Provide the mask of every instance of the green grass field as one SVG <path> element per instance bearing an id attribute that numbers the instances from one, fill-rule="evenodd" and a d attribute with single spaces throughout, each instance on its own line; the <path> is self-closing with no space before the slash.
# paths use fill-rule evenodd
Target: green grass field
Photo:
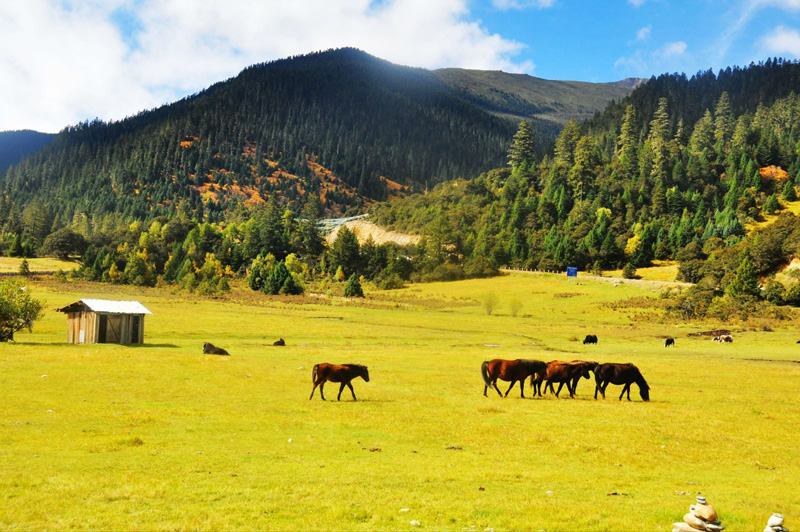
<path id="1" fill-rule="evenodd" d="M 17 344 L 0 344 L 0 530 L 185 530 L 257 529 L 274 530 L 671 530 L 700 492 L 716 507 L 727 530 L 762 530 L 771 512 L 783 512 L 789 528 L 800 526 L 800 394 L 800 348 L 796 328 L 771 331 L 736 330 L 734 343 L 723 345 L 685 336 L 710 324 L 677 327 L 662 324 L 659 313 L 640 302 L 657 294 L 641 287 L 594 282 L 571 285 L 558 275 L 511 275 L 493 279 L 419 285 L 397 291 L 373 293 L 363 304 L 305 298 L 294 303 L 239 291 L 222 300 L 209 300 L 179 292 L 98 285 L 35 284 L 32 289 L 52 309 L 86 296 L 141 300 L 154 314 L 145 321 L 145 346 L 66 345 L 66 317 L 50 310 L 31 334 L 19 332 Z M 507 399 L 484 395 L 479 363 L 490 358 L 522 358 L 635 362 L 651 385 L 651 402 L 617 400 L 620 387 L 610 387 L 607 401 L 592 400 L 593 382 L 581 381 L 576 399 L 520 399 L 517 387 Z M 320 362 L 357 362 L 369 365 L 371 382 L 354 381 L 357 403 L 347 393 L 336 403 L 337 385 L 326 385 L 327 402 L 309 401 L 311 365 Z M 492 316 L 486 315 L 477 300 L 491 290 L 501 301 Z M 203 356 L 204 340 L 228 349 L 232 357 Z M 599 335 L 599 345 L 585 347 L 575 340 L 590 332 Z M 509 300 L 519 298 L 524 305 L 518 318 L 509 314 Z M 665 349 L 660 335 L 676 336 L 677 348 Z M 287 348 L 269 347 L 278 337 L 286 338 Z"/>
<path id="2" fill-rule="evenodd" d="M 54 258 L 43 257 L 41 258 L 31 258 L 27 259 L 31 272 L 51 272 L 61 269 L 67 272 L 78 268 L 81 264 L 76 261 L 67 261 Z M 0 257 L 0 273 L 14 272 L 18 272 L 23 259 L 10 257 Z"/>

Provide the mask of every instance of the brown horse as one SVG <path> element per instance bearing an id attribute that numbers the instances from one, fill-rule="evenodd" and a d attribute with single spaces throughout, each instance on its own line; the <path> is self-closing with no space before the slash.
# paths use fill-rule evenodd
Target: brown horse
<path id="1" fill-rule="evenodd" d="M 548 364 L 545 376 L 547 383 L 545 390 L 549 389 L 557 398 L 565 383 L 570 393 L 570 397 L 574 398 L 578 382 L 581 377 L 589 379 L 589 372 L 594 371 L 598 364 L 595 362 L 590 362 L 577 360 L 569 362 L 557 361 L 552 361 Z M 553 383 L 559 383 L 558 391 L 554 391 Z M 538 381 L 536 386 L 541 388 L 541 381 Z"/>
<path id="2" fill-rule="evenodd" d="M 317 386 L 319 386 L 322 399 L 325 400 L 323 391 L 325 382 L 329 381 L 341 383 L 337 399 L 340 400 L 342 391 L 346 385 L 349 388 L 355 402 L 357 400 L 352 386 L 350 381 L 357 377 L 362 377 L 365 382 L 370 382 L 368 367 L 357 364 L 349 364 L 335 365 L 326 363 L 322 363 L 314 366 L 312 370 L 312 376 L 313 388 L 309 399 L 312 399 Z"/>
<path id="3" fill-rule="evenodd" d="M 630 388 L 632 383 L 636 383 L 639 387 L 640 395 L 644 401 L 649 401 L 649 386 L 639 370 L 635 365 L 629 363 L 625 364 L 620 364 L 609 363 L 598 365 L 595 371 L 596 388 L 595 393 L 595 400 L 599 391 L 605 400 L 605 390 L 609 384 L 624 385 L 620 398 L 620 401 L 627 391 L 627 398 L 630 402 Z"/>
<path id="4" fill-rule="evenodd" d="M 494 359 L 482 363 L 481 372 L 485 385 L 484 392 L 484 396 L 487 396 L 487 390 L 491 385 L 502 398 L 503 396 L 496 384 L 498 379 L 506 381 L 511 381 L 511 385 L 505 394 L 506 397 L 518 380 L 520 383 L 521 397 L 524 398 L 524 381 L 530 376 L 537 374 L 543 374 L 546 368 L 546 363 L 536 360 L 519 359 L 513 360 Z"/>

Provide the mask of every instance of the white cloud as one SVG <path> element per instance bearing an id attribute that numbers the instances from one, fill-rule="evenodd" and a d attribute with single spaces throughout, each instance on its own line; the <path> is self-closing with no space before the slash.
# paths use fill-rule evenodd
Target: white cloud
<path id="1" fill-rule="evenodd" d="M 636 33 L 636 41 L 644 41 L 649 38 L 651 34 L 652 26 L 648 24 L 648 25 L 639 29 Z"/>
<path id="2" fill-rule="evenodd" d="M 667 43 L 660 48 L 655 53 L 665 58 L 675 57 L 682 55 L 686 52 L 687 46 L 686 42 L 680 41 L 673 42 Z"/>
<path id="3" fill-rule="evenodd" d="M 800 34 L 799 30 L 787 28 L 783 26 L 778 26 L 773 31 L 766 35 L 761 40 L 761 45 L 769 54 L 786 54 L 794 56 L 796 58 L 800 58 Z"/>
<path id="4" fill-rule="evenodd" d="M 556 0 L 492 0 L 492 5 L 497 9 L 502 10 L 534 8 L 548 8 L 553 6 Z"/>
<path id="5" fill-rule="evenodd" d="M 684 41 L 668 42 L 654 50 L 649 50 L 638 49 L 630 55 L 619 57 L 614 64 L 615 69 L 620 70 L 629 75 L 638 76 L 647 76 L 673 70 L 684 70 L 688 46 Z"/>
<path id="6" fill-rule="evenodd" d="M 644 4 L 646 0 L 628 0 L 629 3 L 636 7 L 639 7 Z"/>
<path id="7" fill-rule="evenodd" d="M 250 64 L 323 49 L 352 46 L 397 63 L 430 68 L 448 66 L 526 72 L 534 70 L 534 63 L 515 59 L 525 45 L 491 32 L 470 17 L 467 0 L 388 0 L 379 3 L 369 0 L 334 2 L 327 0 L 205 0 L 201 3 L 183 0 L 27 0 L 20 2 L 0 2 L 0 129 L 32 128 L 51 132 L 86 118 L 117 119 L 175 99 L 233 75 Z M 119 29 L 120 16 L 132 21 L 133 35 Z M 538 0 L 532 3 L 547 8 L 554 0 Z"/>

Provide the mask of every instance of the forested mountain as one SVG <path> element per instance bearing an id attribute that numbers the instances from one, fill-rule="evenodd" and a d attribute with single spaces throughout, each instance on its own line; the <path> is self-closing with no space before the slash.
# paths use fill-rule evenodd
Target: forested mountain
<path id="1" fill-rule="evenodd" d="M 76 211 L 97 214 L 114 212 L 140 219 L 173 213 L 177 204 L 198 216 L 218 220 L 241 203 L 259 204 L 272 194 L 298 211 L 310 194 L 320 195 L 330 215 L 403 193 L 403 187 L 423 188 L 453 178 L 472 175 L 504 163 L 506 149 L 517 123 L 486 111 L 495 105 L 476 96 L 468 98 L 441 80 L 441 75 L 422 69 L 394 65 L 354 49 L 338 49 L 251 66 L 232 79 L 214 85 L 194 96 L 117 122 L 91 122 L 66 128 L 50 146 L 13 167 L 0 185 L 20 210 L 35 198 L 70 216 Z M 600 85 L 602 90 L 570 91 L 570 109 L 595 109 L 625 91 Z M 560 125 L 532 117 L 537 152 L 543 153 L 558 133 Z M 532 92 L 523 96 L 528 107 L 544 97 L 541 109 L 553 109 L 553 96 Z"/>
<path id="2" fill-rule="evenodd" d="M 800 63 L 773 59 L 750 67 L 703 72 L 689 78 L 684 75 L 663 75 L 640 86 L 619 103 L 614 103 L 582 127 L 570 122 L 560 134 L 551 153 L 540 159 L 530 148 L 531 130 L 521 126 L 510 151 L 511 164 L 469 180 L 441 184 L 430 193 L 373 206 L 374 221 L 395 229 L 423 233 L 433 248 L 443 250 L 445 262 L 485 256 L 494 264 L 555 269 L 569 265 L 597 269 L 623 266 L 643 267 L 655 259 L 680 259 L 682 278 L 691 282 L 706 279 L 712 287 L 726 288 L 743 257 L 747 256 L 754 274 L 764 276 L 800 253 L 800 237 L 789 238 L 794 226 L 800 236 L 800 220 L 788 213 L 792 220 L 747 237 L 745 225 L 780 210 L 783 203 L 795 200 L 800 182 L 800 94 Z"/>
<path id="3" fill-rule="evenodd" d="M 517 120 L 534 118 L 554 122 L 563 126 L 571 119 L 582 121 L 593 116 L 597 112 L 603 110 L 611 100 L 620 100 L 629 94 L 637 84 L 644 80 L 634 78 L 610 83 L 597 83 L 549 80 L 534 77 L 524 74 L 513 74 L 500 71 L 488 71 L 453 68 L 446 68 L 432 71 L 440 80 L 464 97 L 478 106 L 499 115 L 512 117 Z"/>
<path id="4" fill-rule="evenodd" d="M 14 131 L 0 131 L 0 175 L 4 174 L 10 166 L 17 163 L 25 156 L 38 150 L 51 142 L 55 136 L 54 134 L 44 133 L 31 130 L 16 130 Z"/>

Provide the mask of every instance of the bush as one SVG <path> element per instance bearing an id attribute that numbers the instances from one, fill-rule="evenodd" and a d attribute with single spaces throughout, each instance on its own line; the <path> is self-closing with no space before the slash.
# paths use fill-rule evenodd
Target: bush
<path id="1" fill-rule="evenodd" d="M 599 260 L 598 260 L 593 263 L 593 264 L 590 271 L 591 274 L 597 276 L 602 276 L 603 274 L 602 266 Z"/>
<path id="2" fill-rule="evenodd" d="M 481 303 L 487 315 L 491 315 L 496 307 L 498 303 L 498 299 L 497 295 L 493 292 L 487 292 L 482 295 L 481 299 Z"/>
<path id="3" fill-rule="evenodd" d="M 13 279 L 0 282 L 0 342 L 6 342 L 14 339 L 14 333 L 24 328 L 31 328 L 34 321 L 40 319 L 43 315 L 44 302 L 31 298 L 30 291 L 18 280 Z"/>
<path id="4" fill-rule="evenodd" d="M 517 298 L 513 298 L 510 302 L 509 307 L 510 305 L 510 311 L 512 316 L 517 317 L 523 306 L 521 301 Z"/>
<path id="5" fill-rule="evenodd" d="M 53 276 L 54 281 L 61 283 L 67 282 L 67 275 L 64 271 L 63 269 L 58 269 L 53 275 Z"/>
<path id="6" fill-rule="evenodd" d="M 762 293 L 763 297 L 772 304 L 780 305 L 784 303 L 784 299 L 786 294 L 786 290 L 783 284 L 778 281 L 773 279 L 766 286 Z"/>
<path id="7" fill-rule="evenodd" d="M 353 273 L 348 280 L 345 286 L 344 296 L 350 298 L 355 297 L 359 297 L 363 298 L 364 296 L 363 290 L 360 282 L 355 273 Z"/>
<path id="8" fill-rule="evenodd" d="M 31 271 L 30 270 L 28 261 L 25 259 L 23 259 L 20 265 L 18 272 L 21 276 L 23 276 L 27 277 L 31 275 Z"/>
<path id="9" fill-rule="evenodd" d="M 623 269 L 622 274 L 623 278 L 628 279 L 634 279 L 637 277 L 636 274 L 636 269 L 631 263 L 627 263 Z"/>
<path id="10" fill-rule="evenodd" d="M 399 275 L 395 273 L 396 274 L 391 274 L 378 280 L 378 285 L 380 289 L 384 290 L 388 290 L 404 288 L 405 284 L 403 279 Z"/>

